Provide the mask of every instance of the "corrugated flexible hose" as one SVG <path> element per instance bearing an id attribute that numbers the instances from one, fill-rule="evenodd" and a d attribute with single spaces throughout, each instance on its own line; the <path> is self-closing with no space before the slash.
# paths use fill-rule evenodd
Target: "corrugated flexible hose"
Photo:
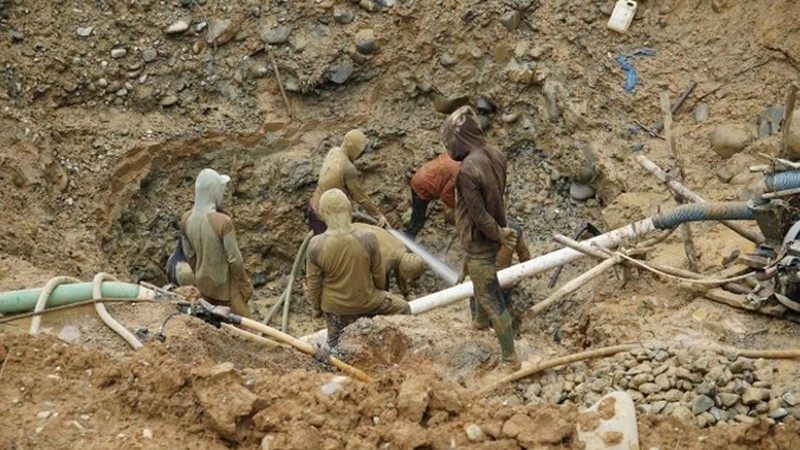
<path id="1" fill-rule="evenodd" d="M 700 221 L 743 220 L 752 220 L 756 217 L 748 207 L 746 202 L 707 202 L 682 205 L 657 214 L 652 217 L 652 221 L 655 228 L 660 229 L 672 229 L 684 223 Z"/>

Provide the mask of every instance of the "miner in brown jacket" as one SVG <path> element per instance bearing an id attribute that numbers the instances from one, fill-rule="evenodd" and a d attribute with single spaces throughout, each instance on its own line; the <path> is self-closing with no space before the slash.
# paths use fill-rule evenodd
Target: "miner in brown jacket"
<path id="1" fill-rule="evenodd" d="M 388 221 L 362 187 L 359 178 L 359 173 L 353 162 L 363 153 L 367 143 L 367 137 L 359 130 L 352 130 L 345 135 L 341 147 L 335 147 L 331 149 L 324 160 L 321 168 L 317 186 L 308 206 L 306 215 L 310 229 L 317 235 L 325 231 L 325 223 L 320 217 L 319 204 L 320 198 L 327 190 L 335 188 L 339 189 L 346 193 L 371 216 L 378 221 L 379 226 L 384 227 L 388 225 Z"/>
<path id="2" fill-rule="evenodd" d="M 504 197 L 506 186 L 506 157 L 487 143 L 474 112 L 468 105 L 455 111 L 443 124 L 443 138 L 445 147 L 453 160 L 462 162 L 456 181 L 456 225 L 460 239 L 467 255 L 467 270 L 474 286 L 474 295 L 478 306 L 487 315 L 500 343 L 502 364 L 510 369 L 518 368 L 520 363 L 515 350 L 512 319 L 502 296 L 496 270 L 497 254 L 501 247 L 513 249 L 516 243 L 516 231 L 507 227 Z"/>
<path id="3" fill-rule="evenodd" d="M 312 306 L 314 317 L 324 316 L 327 323 L 329 347 L 335 348 L 344 328 L 360 318 L 378 315 L 409 314 L 410 308 L 407 302 L 398 296 L 386 292 L 383 264 L 377 240 L 371 232 L 352 228 L 352 204 L 340 189 L 334 188 L 322 194 L 319 200 L 319 212 L 327 227 L 325 232 L 312 238 L 307 249 L 306 260 L 306 295 Z"/>
<path id="4" fill-rule="evenodd" d="M 230 179 L 227 175 L 222 175 L 211 169 L 206 168 L 201 171 L 195 182 L 195 202 L 192 209 L 183 214 L 180 225 L 182 250 L 195 275 L 196 286 L 204 298 L 213 304 L 229 306 L 234 314 L 249 318 L 251 314 L 247 304 L 253 293 L 253 288 L 245 270 L 242 256 L 239 249 L 233 224 L 229 216 L 220 212 L 222 208 L 225 188 Z"/>

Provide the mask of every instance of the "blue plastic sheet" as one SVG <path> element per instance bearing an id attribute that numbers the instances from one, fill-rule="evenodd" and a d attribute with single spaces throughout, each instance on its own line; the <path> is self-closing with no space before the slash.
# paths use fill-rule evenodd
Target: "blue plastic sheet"
<path id="1" fill-rule="evenodd" d="M 628 54 L 617 57 L 616 60 L 620 65 L 622 69 L 626 72 L 627 76 L 626 82 L 624 88 L 626 92 L 631 93 L 637 84 L 637 77 L 633 66 L 630 59 L 636 56 L 651 56 L 656 54 L 656 51 L 652 49 L 639 49 Z"/>

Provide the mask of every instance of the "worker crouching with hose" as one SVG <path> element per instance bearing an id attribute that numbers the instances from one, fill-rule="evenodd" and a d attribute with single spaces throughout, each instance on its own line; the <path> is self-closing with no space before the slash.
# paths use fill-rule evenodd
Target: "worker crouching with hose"
<path id="1" fill-rule="evenodd" d="M 330 348 L 335 348 L 345 327 L 362 317 L 370 317 L 378 315 L 410 314 L 410 308 L 407 302 L 400 297 L 386 292 L 384 270 L 378 242 L 374 234 L 368 231 L 355 229 L 352 225 L 352 204 L 341 189 L 333 188 L 321 195 L 319 202 L 319 213 L 327 228 L 325 232 L 312 238 L 306 252 L 306 280 L 305 293 L 312 306 L 314 317 L 325 317 L 328 331 L 328 344 Z"/>

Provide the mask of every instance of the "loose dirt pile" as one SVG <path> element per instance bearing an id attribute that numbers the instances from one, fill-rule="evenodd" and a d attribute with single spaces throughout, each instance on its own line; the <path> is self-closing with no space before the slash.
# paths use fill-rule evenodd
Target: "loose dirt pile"
<path id="1" fill-rule="evenodd" d="M 657 97 L 666 91 L 673 102 L 693 80 L 698 86 L 676 115 L 675 131 L 688 186 L 710 200 L 747 199 L 748 186 L 760 178 L 747 167 L 765 162 L 758 153 L 778 154 L 781 109 L 789 82 L 797 81 L 800 62 L 799 10 L 793 0 L 766 2 L 642 1 L 628 35 L 619 35 L 604 28 L 614 1 L 332 1 L 303 2 L 236 0 L 98 2 L 0 0 L 0 204 L 5 214 L 0 226 L 0 290 L 34 287 L 61 273 L 86 279 L 103 270 L 132 281 L 164 282 L 163 265 L 176 244 L 176 219 L 191 205 L 194 176 L 207 165 L 232 176 L 227 202 L 258 297 L 251 307 L 263 316 L 286 285 L 291 262 L 306 230 L 302 216 L 324 154 L 352 127 L 365 130 L 371 145 L 359 162 L 364 185 L 385 213 L 408 218 L 408 181 L 415 169 L 441 151 L 439 127 L 447 111 L 466 101 L 481 107 L 490 140 L 510 158 L 508 212 L 522 227 L 535 255 L 554 249 L 551 232 L 570 234 L 584 221 L 608 231 L 675 203 L 661 185 L 632 161 L 631 151 L 641 151 L 666 169 L 673 166 L 664 143 L 638 128 L 662 119 Z M 540 316 L 526 318 L 518 344 L 521 355 L 534 361 L 605 345 L 637 341 L 659 344 L 666 354 L 632 354 L 549 372 L 483 400 L 474 391 L 493 377 L 497 346 L 492 334 L 473 331 L 463 302 L 416 318 L 363 320 L 345 334 L 342 352 L 381 380 L 374 387 L 336 380 L 326 367 L 284 348 L 267 350 L 182 315 L 168 321 L 165 340 L 134 354 L 86 308 L 45 318 L 43 330 L 62 338 L 22 336 L 26 322 L 0 328 L 6 366 L 0 377 L 4 411 L 0 426 L 7 447 L 225 447 L 237 442 L 252 449 L 266 439 L 273 448 L 451 448 L 573 448 L 575 412 L 612 387 L 638 393 L 642 448 L 797 448 L 797 362 L 760 363 L 736 373 L 732 366 L 745 363 L 710 353 L 681 356 L 690 346 L 716 344 L 747 348 L 798 348 L 798 326 L 716 305 L 644 274 L 634 274 L 625 284 L 609 273 Z M 753 250 L 747 242 L 723 228 L 704 223 L 693 227 L 701 271 L 718 270 L 732 253 Z M 464 256 L 440 205 L 435 203 L 419 241 L 455 268 Z M 156 332 L 171 306 L 115 305 L 108 308 L 128 329 Z M 324 327 L 311 317 L 297 282 L 288 331 L 297 336 Z M 680 239 L 674 236 L 648 254 L 647 259 L 678 266 L 685 264 Z M 631 58 L 639 82 L 630 94 L 623 90 L 625 75 L 615 58 L 647 47 L 656 54 Z M 516 297 L 532 304 L 548 296 L 547 275 L 520 283 Z M 418 296 L 445 286 L 428 273 L 413 288 Z M 565 267 L 561 283 L 590 267 L 584 262 Z M 745 400 L 742 386 L 762 390 L 759 401 Z M 282 101 L 275 66 L 288 93 L 289 109 Z"/>

